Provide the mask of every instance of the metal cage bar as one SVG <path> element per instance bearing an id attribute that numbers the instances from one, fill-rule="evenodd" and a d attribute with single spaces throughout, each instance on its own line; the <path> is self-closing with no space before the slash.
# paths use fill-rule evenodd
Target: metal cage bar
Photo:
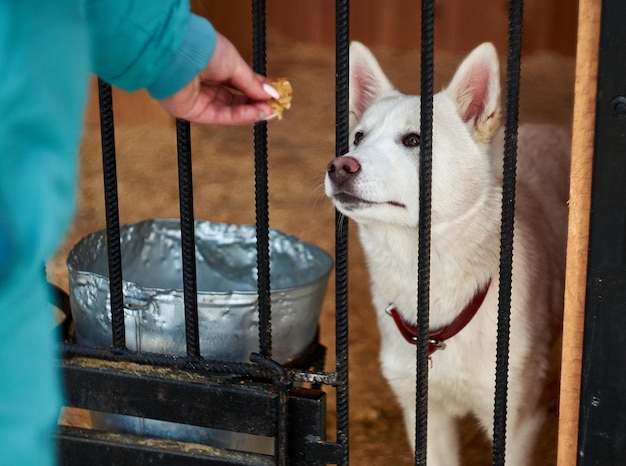
<path id="1" fill-rule="evenodd" d="M 421 64 L 420 134 L 419 189 L 419 207 L 420 217 L 418 229 L 419 240 L 418 245 L 418 276 L 417 317 L 418 339 L 416 345 L 416 422 L 415 465 L 426 465 L 427 447 L 428 392 L 429 327 L 430 287 L 430 258 L 431 212 L 432 163 L 433 105 L 434 70 L 434 19 L 435 9 L 434 0 L 422 1 Z"/>
<path id="2" fill-rule="evenodd" d="M 279 395 L 276 402 L 277 424 L 275 439 L 275 457 L 277 466 L 283 466 L 287 465 L 288 445 L 288 434 L 287 430 L 288 416 L 287 405 L 288 401 L 287 392 L 291 385 L 287 379 L 283 368 L 277 363 L 271 360 L 272 350 L 272 331 L 269 228 L 268 160 L 267 123 L 263 121 L 254 125 L 255 189 L 255 197 L 258 285 L 259 341 L 260 355 L 252 355 L 251 360 L 272 369 L 274 373 L 274 383 Z M 266 9 L 265 0 L 252 0 L 253 69 L 261 75 L 266 75 Z"/>
<path id="3" fill-rule="evenodd" d="M 192 159 L 191 146 L 190 125 L 188 121 L 177 119 L 176 124 L 178 160 L 181 248 L 183 275 L 183 290 L 185 317 L 186 350 L 188 358 L 200 359 L 199 330 L 197 296 L 197 279 L 195 253 L 195 237 L 193 193 Z"/>
<path id="4" fill-rule="evenodd" d="M 267 122 L 258 122 L 254 128 L 255 183 L 255 198 L 257 245 L 258 286 L 259 302 L 259 335 L 260 353 L 267 357 L 271 357 L 272 347 L 271 322 L 270 277 L 269 226 L 267 143 Z M 253 67 L 256 72 L 262 75 L 266 75 L 266 12 L 264 0 L 252 0 L 253 55 Z"/>
<path id="5" fill-rule="evenodd" d="M 342 447 L 343 452 L 340 464 L 345 465 L 349 464 L 349 408 L 348 385 L 348 321 L 348 221 L 346 217 L 335 212 L 335 299 L 336 365 L 335 369 L 337 378 L 336 391 L 337 426 L 337 441 Z M 349 0 L 337 0 L 335 5 L 336 53 L 336 91 L 335 98 L 336 112 L 335 156 L 340 156 L 348 152 L 349 130 L 348 118 L 349 52 Z"/>
<path id="6" fill-rule="evenodd" d="M 112 94 L 111 86 L 102 79 L 98 79 L 98 89 L 100 108 L 100 118 L 103 170 L 105 193 L 105 203 L 107 234 L 108 265 L 109 271 L 110 301 L 112 324 L 112 347 L 122 351 L 126 346 L 125 336 L 124 306 L 120 235 L 115 141 Z"/>
<path id="7" fill-rule="evenodd" d="M 505 138 L 503 172 L 502 213 L 498 307 L 497 343 L 494 410 L 493 455 L 493 465 L 505 465 L 508 371 L 510 328 L 514 228 L 515 196 L 519 102 L 522 36 L 523 0 L 511 0 L 509 15 L 509 42 L 507 56 Z"/>

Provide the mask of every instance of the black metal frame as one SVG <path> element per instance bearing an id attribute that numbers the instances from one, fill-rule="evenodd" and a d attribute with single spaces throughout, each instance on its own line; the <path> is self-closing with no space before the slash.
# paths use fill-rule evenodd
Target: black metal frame
<path id="1" fill-rule="evenodd" d="M 279 420 L 275 409 L 281 394 L 274 384 L 251 378 L 217 376 L 215 373 L 124 361 L 108 361 L 94 357 L 77 356 L 66 359 L 62 365 L 66 386 L 70 388 L 67 393 L 67 401 L 70 406 L 227 430 L 265 436 L 275 436 Z M 59 433 L 59 450 L 62 464 L 123 464 L 259 464 L 276 464 L 279 460 L 266 455 L 232 451 L 170 440 L 148 439 L 144 437 L 63 426 Z M 325 442 L 325 394 L 319 390 L 291 388 L 288 395 L 288 410 L 293 421 L 285 426 L 290 450 L 282 453 L 290 458 L 289 464 L 317 464 L 336 463 L 341 450 L 336 444 Z"/>
<path id="2" fill-rule="evenodd" d="M 255 125 L 255 176 L 260 352 L 250 355 L 250 363 L 238 363 L 203 359 L 199 353 L 192 173 L 189 122 L 177 120 L 177 135 L 183 275 L 187 353 L 184 357 L 131 351 L 126 348 L 122 283 L 113 105 L 110 86 L 99 79 L 103 164 L 108 244 L 112 323 L 112 346 L 106 349 L 75 344 L 70 333 L 71 313 L 66 295 L 57 289 L 58 306 L 68 314 L 64 327 L 61 367 L 68 406 L 98 411 L 135 416 L 271 437 L 275 439 L 274 455 L 268 455 L 223 449 L 189 443 L 64 426 L 60 427 L 57 436 L 60 465 L 102 464 L 257 465 L 269 464 L 286 465 L 348 464 L 347 347 L 347 228 L 337 238 L 337 366 L 335 372 L 323 372 L 326 349 L 316 340 L 296 359 L 282 366 L 271 359 L 271 329 L 267 168 L 267 130 L 265 122 Z M 337 6 L 337 69 L 337 152 L 344 153 L 347 142 L 348 0 L 339 0 Z M 257 72 L 265 74 L 265 0 L 253 0 L 253 66 Z M 326 394 L 318 388 L 322 385 L 334 387 L 337 393 L 337 442 L 326 441 Z"/>
<path id="3" fill-rule="evenodd" d="M 101 465 L 119 464 L 238 465 L 287 465 L 348 464 L 348 219 L 338 214 L 336 218 L 336 366 L 334 372 L 322 372 L 325 349 L 316 340 L 300 359 L 284 367 L 272 360 L 269 255 L 269 230 L 267 180 L 267 124 L 255 124 L 255 178 L 259 306 L 259 353 L 251 355 L 251 363 L 236 363 L 203 359 L 199 353 L 192 176 L 189 122 L 177 121 L 180 205 L 187 354 L 183 357 L 129 351 L 125 345 L 124 312 L 112 101 L 110 86 L 100 80 L 101 127 L 108 239 L 113 343 L 109 349 L 75 345 L 67 334 L 61 364 L 69 406 L 275 437 L 275 452 L 273 456 L 226 450 L 201 445 L 62 426 L 58 434 L 60 464 Z M 517 124 L 521 43 L 522 0 L 512 0 L 507 78 L 507 111 L 505 145 L 502 246 L 494 434 L 494 464 L 504 464 L 510 293 L 511 282 Z M 430 186 L 432 151 L 432 113 L 434 50 L 434 0 L 422 1 L 422 104 L 420 210 L 423 216 L 420 222 L 418 305 L 418 328 L 427 333 L 429 308 Z M 348 84 L 349 0 L 336 0 L 336 156 L 348 152 Z M 420 334 L 417 350 L 417 395 L 416 464 L 426 464 L 428 377 L 427 337 Z M 253 0 L 253 66 L 258 73 L 265 74 L 265 0 Z M 337 393 L 337 429 L 335 442 L 326 441 L 326 398 L 319 385 L 334 387 Z M 295 387 L 295 382 L 307 384 L 313 388 Z"/>
<path id="4" fill-rule="evenodd" d="M 586 304 L 584 328 L 583 360 L 578 448 L 578 465 L 621 464 L 626 454 L 626 426 L 624 422 L 626 382 L 626 291 L 626 256 L 625 252 L 626 226 L 624 222 L 626 207 L 626 116 L 626 48 L 626 32 L 621 21 L 626 15 L 626 4 L 617 0 L 603 0 L 602 6 L 599 49 L 595 133 L 592 185 Z"/>

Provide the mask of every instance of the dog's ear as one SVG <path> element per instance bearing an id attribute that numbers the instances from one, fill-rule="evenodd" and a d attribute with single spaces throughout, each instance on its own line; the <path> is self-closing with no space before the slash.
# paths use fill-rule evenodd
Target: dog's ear
<path id="1" fill-rule="evenodd" d="M 359 42 L 352 42 L 350 46 L 349 89 L 349 98 L 350 128 L 352 129 L 361 118 L 366 109 L 370 106 L 377 96 L 389 91 L 394 90 L 394 86 L 390 82 L 382 70 L 377 60 L 368 48 Z"/>
<path id="2" fill-rule="evenodd" d="M 483 43 L 472 51 L 460 65 L 447 89 L 444 91 L 455 104 L 460 117 L 466 124 L 475 139 L 481 142 L 489 142 L 500 125 L 501 106 L 500 101 L 500 81 L 498 55 L 492 43 Z"/>

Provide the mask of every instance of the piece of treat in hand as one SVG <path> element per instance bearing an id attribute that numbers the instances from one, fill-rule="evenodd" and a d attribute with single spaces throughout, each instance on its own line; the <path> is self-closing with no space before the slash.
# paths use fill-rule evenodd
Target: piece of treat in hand
<path id="1" fill-rule="evenodd" d="M 276 110 L 279 121 L 283 116 L 283 110 L 291 108 L 292 91 L 292 87 L 289 81 L 285 78 L 281 78 L 269 83 L 279 94 L 279 99 L 271 99 L 267 101 L 270 106 Z"/>

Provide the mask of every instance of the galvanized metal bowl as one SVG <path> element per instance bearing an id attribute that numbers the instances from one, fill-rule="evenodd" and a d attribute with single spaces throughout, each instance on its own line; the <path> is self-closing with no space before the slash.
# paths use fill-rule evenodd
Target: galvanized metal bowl
<path id="1" fill-rule="evenodd" d="M 259 349 L 257 299 L 256 231 L 254 226 L 195 221 L 200 352 L 204 358 L 245 362 L 251 353 Z M 121 227 L 121 252 L 127 345 L 128 349 L 175 355 L 186 355 L 180 225 L 178 220 L 154 219 Z M 330 256 L 317 247 L 275 230 L 270 230 L 271 295 L 273 358 L 280 362 L 285 362 L 301 353 L 315 338 L 321 307 L 332 265 Z M 107 347 L 112 343 L 106 231 L 98 231 L 85 237 L 76 244 L 68 256 L 70 302 L 78 343 Z"/>
<path id="2" fill-rule="evenodd" d="M 195 221 L 200 351 L 203 357 L 218 360 L 246 362 L 251 352 L 259 351 L 256 246 L 256 227 Z M 128 349 L 175 355 L 186 355 L 180 224 L 178 220 L 156 219 L 121 227 L 121 251 L 126 339 Z M 272 358 L 282 363 L 296 357 L 312 343 L 315 337 L 323 300 L 332 266 L 332 258 L 321 249 L 275 230 L 270 230 L 271 303 L 272 319 Z M 70 303 L 78 343 L 106 347 L 112 344 L 110 297 L 106 231 L 99 231 L 86 236 L 75 245 L 68 257 Z M 138 434 L 269 454 L 273 451 L 273 439 L 245 434 L 117 414 L 91 412 L 92 422 L 95 428 L 124 433 Z"/>

